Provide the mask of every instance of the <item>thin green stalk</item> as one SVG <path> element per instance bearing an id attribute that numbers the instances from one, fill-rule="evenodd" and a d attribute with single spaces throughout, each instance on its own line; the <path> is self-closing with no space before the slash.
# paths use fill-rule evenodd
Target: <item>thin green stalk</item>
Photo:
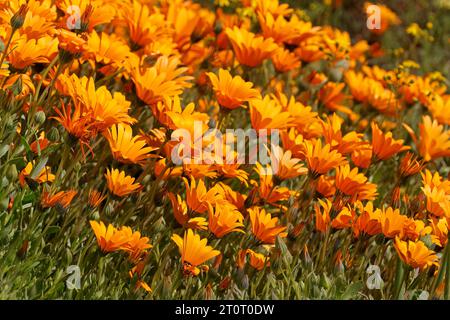
<path id="1" fill-rule="evenodd" d="M 406 272 L 405 271 L 405 266 L 400 258 L 401 257 L 397 257 L 397 263 L 395 279 L 394 288 L 394 298 L 398 300 L 400 299 L 400 295 L 402 286 L 404 281 Z"/>
<path id="2" fill-rule="evenodd" d="M 446 265 L 440 268 L 445 269 L 446 276 L 445 277 L 445 282 L 444 297 L 447 301 L 448 300 L 450 299 L 450 262 L 449 264 L 450 256 L 450 233 L 448 236 L 448 241 L 447 241 L 445 257 Z"/>
<path id="3" fill-rule="evenodd" d="M 0 68 L 1 68 L 6 57 L 8 49 L 12 41 L 13 36 L 17 30 L 16 28 L 13 28 L 10 36 L 6 45 L 0 61 Z"/>

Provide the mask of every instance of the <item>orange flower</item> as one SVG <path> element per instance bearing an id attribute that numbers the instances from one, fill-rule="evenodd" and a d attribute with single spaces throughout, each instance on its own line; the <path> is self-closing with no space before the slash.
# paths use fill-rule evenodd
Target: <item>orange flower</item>
<path id="1" fill-rule="evenodd" d="M 95 62 L 105 65 L 104 67 L 100 68 L 100 71 L 105 74 L 114 73 L 118 68 L 122 67 L 129 71 L 131 67 L 125 63 L 132 54 L 129 47 L 124 42 L 114 35 L 109 35 L 106 33 L 98 33 L 94 31 L 87 37 L 85 58 L 89 59 L 89 61 L 95 68 Z"/>
<path id="2" fill-rule="evenodd" d="M 264 13 L 258 12 L 258 18 L 264 38 L 271 38 L 278 44 L 286 43 L 291 44 L 298 44 L 317 34 L 319 27 L 313 27 L 311 22 L 305 22 L 300 20 L 297 15 L 292 15 L 290 19 L 287 19 L 280 15 L 275 17 L 270 13 Z"/>
<path id="3" fill-rule="evenodd" d="M 443 218 L 439 219 L 434 218 L 429 220 L 431 225 L 432 231 L 431 237 L 433 242 L 434 243 L 443 248 L 446 244 L 448 240 L 448 224 L 447 219 Z"/>
<path id="4" fill-rule="evenodd" d="M 397 15 L 391 9 L 384 5 L 377 3 L 376 6 L 380 12 L 381 17 L 380 18 L 380 27 L 378 28 L 371 28 L 370 31 L 378 35 L 382 34 L 388 29 L 390 25 L 397 25 L 401 23 L 401 22 Z M 367 14 L 373 14 L 373 12 L 369 10 L 368 11 L 368 7 L 373 5 L 373 4 L 369 2 L 365 2 L 364 5 L 364 9 Z"/>
<path id="5" fill-rule="evenodd" d="M 186 178 L 183 178 L 186 190 L 186 201 L 189 208 L 191 210 L 198 213 L 205 213 L 208 209 L 208 203 L 214 205 L 219 199 L 223 199 L 223 195 L 221 193 L 221 189 L 217 187 L 210 188 L 207 192 L 207 190 L 203 180 L 199 180 L 197 185 L 195 179 L 191 179 L 190 185 Z"/>
<path id="6" fill-rule="evenodd" d="M 39 138 L 32 143 L 30 145 L 30 149 L 36 154 L 37 154 L 43 151 L 49 144 L 50 143 L 48 139 L 45 138 L 45 132 L 41 132 Z"/>
<path id="7" fill-rule="evenodd" d="M 435 252 L 427 248 L 425 244 L 421 241 L 414 242 L 412 241 L 403 241 L 398 237 L 396 236 L 394 246 L 402 261 L 414 268 L 419 268 L 421 271 L 433 265 L 438 266 L 438 258 L 435 253 Z"/>
<path id="8" fill-rule="evenodd" d="M 450 110 L 450 96 L 448 95 L 444 96 L 436 95 L 431 99 L 431 103 L 427 106 L 432 115 L 434 119 L 436 119 L 439 123 L 443 124 L 450 125 L 450 113 L 447 111 Z"/>
<path id="9" fill-rule="evenodd" d="M 413 153 L 409 152 L 407 152 L 405 156 L 402 159 L 400 164 L 399 171 L 401 177 L 406 177 L 414 175 L 421 171 L 424 166 L 424 165 L 423 161 L 419 160 L 417 160 L 417 158 Z"/>
<path id="10" fill-rule="evenodd" d="M 392 136 L 391 132 L 384 134 L 378 127 L 376 123 L 372 123 L 372 149 L 375 156 L 380 160 L 386 160 L 390 158 L 394 155 L 400 152 L 411 149 L 409 146 L 403 146 L 403 140 L 395 140 Z"/>
<path id="11" fill-rule="evenodd" d="M 367 169 L 370 165 L 372 160 L 373 153 L 372 151 L 372 147 L 370 143 L 366 143 L 361 146 L 361 147 L 352 152 L 351 158 L 355 165 L 361 168 Z"/>
<path id="12" fill-rule="evenodd" d="M 276 177 L 277 177 L 281 180 L 291 179 L 297 177 L 301 175 L 307 174 L 308 170 L 300 163 L 300 159 L 292 158 L 292 154 L 290 150 L 284 152 L 282 148 L 276 145 L 271 151 L 270 156 L 272 169 Z"/>
<path id="13" fill-rule="evenodd" d="M 126 175 L 124 171 L 120 171 L 117 169 L 112 169 L 111 172 L 108 168 L 105 175 L 107 180 L 107 185 L 110 192 L 115 195 L 119 197 L 123 197 L 136 192 L 144 188 L 138 183 L 134 183 L 135 179 L 131 177 Z"/>
<path id="14" fill-rule="evenodd" d="M 134 263 L 138 263 L 141 259 L 146 253 L 148 249 L 152 248 L 152 246 L 149 242 L 149 237 L 141 237 L 141 233 L 138 231 L 133 232 L 131 228 L 123 226 L 120 231 L 124 236 L 127 240 L 125 243 L 120 246 L 120 249 L 124 251 L 129 253 L 130 260 Z"/>
<path id="15" fill-rule="evenodd" d="M 105 198 L 106 200 L 106 195 L 104 195 L 98 191 L 96 190 L 90 190 L 89 193 L 88 201 L 89 205 L 93 208 L 99 207 Z"/>
<path id="16" fill-rule="evenodd" d="M 339 117 L 335 112 L 333 115 L 327 117 L 327 122 L 321 121 L 321 123 L 323 130 L 323 134 L 326 142 L 331 145 L 332 149 L 337 151 L 343 155 L 351 153 L 358 149 L 366 143 L 361 140 L 363 135 L 352 131 L 344 135 L 342 134 L 341 127 L 343 119 Z"/>
<path id="17" fill-rule="evenodd" d="M 320 139 L 318 139 L 314 142 L 307 140 L 304 142 L 305 150 L 305 154 L 306 160 L 308 167 L 312 174 L 316 176 L 324 174 L 331 170 L 331 169 L 347 163 L 346 159 L 340 153 L 335 150 L 330 151 L 331 147 L 328 143 L 322 147 L 322 143 Z"/>
<path id="18" fill-rule="evenodd" d="M 272 218 L 270 213 L 266 213 L 265 209 L 262 209 L 258 207 L 253 207 L 248 210 L 250 217 L 252 228 L 252 232 L 257 239 L 264 243 L 270 244 L 274 244 L 277 236 L 284 237 L 288 236 L 286 232 L 283 232 L 288 228 L 283 226 L 277 226 L 278 218 Z"/>
<path id="19" fill-rule="evenodd" d="M 181 199 L 180 195 L 177 194 L 176 196 L 172 193 L 168 193 L 168 196 L 171 202 L 172 207 L 174 216 L 178 223 L 185 228 L 190 228 L 196 230 L 207 230 L 208 223 L 205 218 L 201 217 L 196 217 L 190 218 L 188 213 L 187 206 L 185 201 Z"/>
<path id="20" fill-rule="evenodd" d="M 242 64 L 251 67 L 255 67 L 261 65 L 263 61 L 271 57 L 271 56 L 278 47 L 274 42 L 272 38 L 266 39 L 262 36 L 258 36 L 246 30 L 235 26 L 233 29 L 227 28 L 225 32 L 231 43 L 237 59 Z"/>
<path id="21" fill-rule="evenodd" d="M 132 75 L 132 79 L 136 87 L 136 94 L 140 99 L 149 105 L 152 105 L 160 101 L 165 97 L 172 97 L 181 94 L 183 89 L 191 86 L 188 82 L 192 78 L 189 76 L 182 76 L 188 68 L 183 67 L 179 68 L 179 60 L 174 57 L 169 58 L 165 56 L 160 56 L 155 65 L 142 71 L 140 70 L 133 70 Z"/>
<path id="22" fill-rule="evenodd" d="M 114 226 L 110 224 L 106 227 L 103 222 L 98 223 L 97 221 L 90 221 L 90 224 L 95 234 L 97 241 L 98 245 L 103 252 L 111 252 L 119 250 L 124 245 L 128 242 L 129 238 L 123 231 L 117 230 Z"/>
<path id="23" fill-rule="evenodd" d="M 67 208 L 70 204 L 77 193 L 78 192 L 74 190 L 70 190 L 68 191 L 61 191 L 55 194 L 52 194 L 48 192 L 44 191 L 42 195 L 41 202 L 42 207 L 45 208 L 54 207 L 57 205 L 61 206 L 63 208 Z"/>
<path id="24" fill-rule="evenodd" d="M 236 207 L 228 203 L 220 204 L 216 204 L 215 208 L 213 209 L 212 205 L 208 203 L 209 218 L 208 223 L 209 230 L 218 238 L 221 238 L 227 234 L 233 232 L 239 232 L 244 233 L 244 231 L 240 228 L 244 226 L 242 222 L 243 222 L 243 218 L 242 214 L 238 211 Z"/>
<path id="25" fill-rule="evenodd" d="M 340 83 L 328 82 L 320 89 L 318 98 L 323 105 L 327 108 L 332 111 L 339 111 L 343 113 L 348 115 L 352 120 L 356 120 L 359 116 L 349 108 L 345 106 L 345 102 L 350 97 L 341 92 L 344 89 L 345 85 L 344 83 Z"/>
<path id="26" fill-rule="evenodd" d="M 75 33 L 64 29 L 57 30 L 57 34 L 59 42 L 59 48 L 68 52 L 69 52 L 74 55 L 80 54 L 86 50 L 86 40 L 83 35 L 79 35 Z"/>
<path id="27" fill-rule="evenodd" d="M 20 172 L 19 177 L 19 179 L 21 186 L 24 186 L 27 180 L 34 181 L 40 184 L 46 182 L 53 182 L 56 176 L 51 173 L 51 168 L 47 166 L 42 168 L 39 172 L 33 172 L 34 162 L 29 162 L 24 169 Z"/>
<path id="28" fill-rule="evenodd" d="M 76 104 L 73 113 L 72 111 L 72 107 L 69 103 L 66 107 L 63 103 L 61 109 L 55 108 L 54 109 L 58 116 L 53 118 L 61 124 L 66 130 L 72 138 L 79 141 L 79 142 L 83 149 L 85 145 L 89 147 L 90 139 L 96 134 L 91 127 L 90 121 L 89 117 L 83 116 L 81 112 L 80 105 Z"/>
<path id="29" fill-rule="evenodd" d="M 450 130 L 445 130 L 443 126 L 438 124 L 437 120 L 433 120 L 428 116 L 424 116 L 422 119 L 422 123 L 419 125 L 420 133 L 419 139 L 417 139 L 415 135 L 413 130 L 406 125 L 404 125 L 411 135 L 418 148 L 420 154 L 426 162 L 442 157 L 446 157 L 450 156 Z"/>
<path id="30" fill-rule="evenodd" d="M 277 206 L 278 206 L 277 202 L 287 200 L 292 196 L 297 194 L 285 187 L 281 187 L 274 184 L 273 178 L 274 178 L 272 170 L 270 166 L 264 168 L 258 161 L 255 165 L 256 168 L 254 169 L 258 174 L 260 179 L 259 183 L 252 181 L 251 182 L 255 187 L 256 190 L 258 190 L 259 197 L 261 201 Z"/>
<path id="31" fill-rule="evenodd" d="M 405 234 L 405 229 L 411 221 L 409 220 L 407 216 L 400 214 L 399 209 L 394 209 L 390 207 L 386 209 L 382 209 L 381 215 L 381 219 L 382 231 L 385 236 L 389 238 L 393 238 L 397 236 L 403 237 Z"/>
<path id="32" fill-rule="evenodd" d="M 338 229 L 342 229 L 351 227 L 355 218 L 356 214 L 355 215 L 355 210 L 349 207 L 344 207 L 337 215 L 332 221 L 331 224 L 332 227 Z"/>
<path id="33" fill-rule="evenodd" d="M 300 59 L 293 53 L 285 49 L 281 48 L 278 48 L 272 56 L 272 61 L 274 66 L 276 70 L 277 71 L 282 73 L 287 72 L 300 67 L 301 65 Z"/>
<path id="34" fill-rule="evenodd" d="M 321 175 L 317 181 L 316 190 L 325 197 L 328 198 L 333 197 L 336 192 L 335 181 L 334 177 L 327 176 L 325 175 Z"/>
<path id="35" fill-rule="evenodd" d="M 132 129 L 129 125 L 121 124 L 114 125 L 104 133 L 105 138 L 108 140 L 114 159 L 124 163 L 141 164 L 151 157 L 150 153 L 158 148 L 145 147 L 146 144 L 142 137 L 138 136 L 132 136 Z"/>
<path id="36" fill-rule="evenodd" d="M 294 125 L 294 120 L 292 116 L 289 112 L 283 110 L 283 108 L 277 101 L 270 99 L 270 96 L 265 96 L 264 99 L 255 99 L 250 102 L 250 114 L 252 127 L 257 130 L 266 129 L 283 129 L 295 126 Z"/>
<path id="37" fill-rule="evenodd" d="M 37 63 L 49 63 L 56 55 L 58 51 L 58 39 L 47 35 L 41 37 L 38 39 L 29 39 L 25 36 L 15 37 L 11 44 L 11 48 L 15 48 L 7 55 L 7 59 L 14 68 L 19 69 L 24 69 L 27 67 Z"/>
<path id="38" fill-rule="evenodd" d="M 184 234 L 183 238 L 174 233 L 171 239 L 175 242 L 179 249 L 181 256 L 181 260 L 183 264 L 184 273 L 188 275 L 192 275 L 196 276 L 200 273 L 200 269 L 198 267 L 200 266 L 202 270 L 206 270 L 210 269 L 206 266 L 201 266 L 204 262 L 211 259 L 220 254 L 220 251 L 214 249 L 210 246 L 207 245 L 207 239 L 201 239 L 199 235 L 195 234 L 190 228 Z"/>
<path id="39" fill-rule="evenodd" d="M 270 258 L 260 253 L 258 253 L 250 249 L 245 249 L 247 250 L 240 250 L 238 254 L 238 265 L 242 270 L 244 266 L 247 254 L 248 255 L 250 255 L 250 260 L 249 262 L 252 267 L 259 271 L 263 270 L 265 267 L 269 267 L 270 266 L 270 262 L 269 260 Z"/>
<path id="40" fill-rule="evenodd" d="M 352 200 L 374 200 L 377 195 L 377 185 L 367 182 L 368 179 L 362 173 L 358 173 L 358 168 L 354 168 L 350 171 L 350 167 L 347 163 L 347 165 L 341 166 L 336 169 L 336 188 L 346 195 L 352 196 Z"/>
<path id="41" fill-rule="evenodd" d="M 358 236 L 365 233 L 371 236 L 378 234 L 382 232 L 382 212 L 378 209 L 374 210 L 372 202 L 368 202 L 365 206 L 360 202 L 358 201 L 355 206 L 361 213 L 356 220 L 353 226 L 353 230 L 355 237 L 360 237 Z"/>
<path id="42" fill-rule="evenodd" d="M 220 105 L 231 110 L 243 105 L 242 104 L 246 101 L 256 98 L 261 98 L 260 92 L 256 89 L 252 89 L 253 83 L 249 82 L 246 82 L 239 76 L 232 77 L 230 73 L 227 70 L 221 69 L 219 71 L 219 78 L 213 73 L 209 72 L 207 74 L 211 81 L 217 99 Z"/>
<path id="43" fill-rule="evenodd" d="M 293 9 L 288 7 L 290 6 L 289 5 L 285 3 L 280 4 L 278 0 L 257 0 L 256 3 L 256 8 L 257 12 L 261 12 L 264 16 L 268 13 L 272 14 L 275 17 L 282 16 L 286 16 L 292 13 Z"/>
<path id="44" fill-rule="evenodd" d="M 151 13 L 149 6 L 139 1 L 133 0 L 132 4 L 123 6 L 123 14 L 121 18 L 123 19 L 128 28 L 130 38 L 134 46 L 145 46 L 152 42 L 153 42 L 165 35 L 169 31 L 166 26 L 167 22 L 165 20 L 164 15 L 158 12 Z"/>
<path id="45" fill-rule="evenodd" d="M 320 203 L 316 203 L 314 207 L 315 211 L 315 222 L 316 230 L 320 231 L 321 232 L 326 232 L 329 227 L 330 221 L 330 212 L 332 208 L 332 204 L 330 200 L 326 199 L 324 201 L 320 199 L 317 200 Z"/>

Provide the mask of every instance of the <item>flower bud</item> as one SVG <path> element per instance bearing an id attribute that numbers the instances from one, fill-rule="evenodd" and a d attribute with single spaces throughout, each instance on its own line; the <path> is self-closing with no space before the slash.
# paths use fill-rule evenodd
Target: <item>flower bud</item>
<path id="1" fill-rule="evenodd" d="M 17 179 L 18 175 L 17 169 L 15 164 L 11 164 L 8 168 L 6 174 L 7 179 L 11 182 L 15 181 Z"/>
<path id="2" fill-rule="evenodd" d="M 23 26 L 25 19 L 25 17 L 28 11 L 28 6 L 25 4 L 23 4 L 19 9 L 12 17 L 10 20 L 10 23 L 14 31 L 15 30 L 20 28 Z"/>
<path id="3" fill-rule="evenodd" d="M 37 111 L 35 115 L 34 116 L 34 120 L 40 125 L 41 125 L 45 122 L 46 118 L 46 116 L 44 112 L 42 111 Z"/>
<path id="4" fill-rule="evenodd" d="M 59 131 L 56 127 L 52 127 L 47 134 L 48 141 L 55 142 L 59 141 L 60 137 Z"/>

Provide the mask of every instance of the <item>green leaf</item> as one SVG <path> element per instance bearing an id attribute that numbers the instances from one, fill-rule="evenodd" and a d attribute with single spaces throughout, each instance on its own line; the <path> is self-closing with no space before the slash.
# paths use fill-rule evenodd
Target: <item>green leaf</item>
<path id="1" fill-rule="evenodd" d="M 46 234 L 47 235 L 48 235 L 56 233 L 60 231 L 61 227 L 57 226 L 51 226 L 47 229 Z"/>
<path id="2" fill-rule="evenodd" d="M 341 299 L 346 300 L 348 300 L 356 298 L 356 297 L 359 292 L 363 287 L 364 286 L 363 282 L 359 281 L 360 282 L 356 282 L 349 285 L 343 294 L 342 293 Z"/>
<path id="3" fill-rule="evenodd" d="M 33 179 L 37 178 L 37 177 L 40 173 L 45 167 L 48 161 L 48 156 L 41 158 L 37 165 L 33 167 L 32 172 L 31 170 L 30 178 Z"/>

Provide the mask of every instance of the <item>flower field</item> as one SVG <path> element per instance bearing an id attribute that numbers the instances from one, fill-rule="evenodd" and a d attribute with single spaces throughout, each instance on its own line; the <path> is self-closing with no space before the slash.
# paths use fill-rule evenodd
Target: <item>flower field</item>
<path id="1" fill-rule="evenodd" d="M 0 299 L 450 299 L 450 94 L 450 1 L 441 0 L 367 2 L 351 0 L 291 1 L 265 0 L 13 0 L 0 2 Z"/>

